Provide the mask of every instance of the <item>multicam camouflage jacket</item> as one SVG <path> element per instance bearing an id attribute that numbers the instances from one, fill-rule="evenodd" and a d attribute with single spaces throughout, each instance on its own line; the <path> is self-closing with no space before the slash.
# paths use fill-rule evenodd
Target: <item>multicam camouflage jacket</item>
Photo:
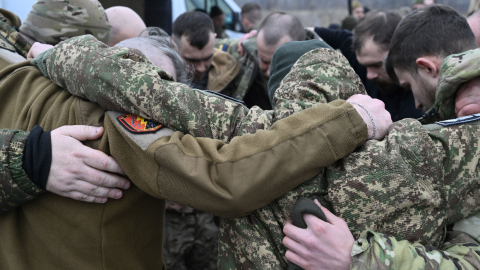
<path id="1" fill-rule="evenodd" d="M 476 152 L 479 121 L 445 127 L 439 125 L 423 126 L 417 121 L 409 119 L 396 123 L 384 141 L 370 141 L 346 158 L 327 168 L 311 180 L 306 182 L 279 199 L 243 218 L 221 220 L 220 267 L 224 269 L 269 269 L 286 268 L 285 248 L 282 244 L 282 227 L 290 217 L 290 208 L 299 197 L 321 196 L 324 204 L 345 220 L 356 238 L 365 237 L 370 230 L 394 236 L 398 239 L 438 246 L 442 244 L 445 226 L 478 212 L 478 173 L 476 169 L 480 156 Z M 356 93 L 363 92 L 363 87 L 344 57 L 329 49 L 316 49 L 302 56 L 282 82 L 275 95 L 273 111 L 250 110 L 247 114 L 244 108 L 220 98 L 165 80 L 153 81 L 147 76 L 133 76 L 125 73 L 125 85 L 116 90 L 109 81 L 108 72 L 126 72 L 118 67 L 102 66 L 100 59 L 92 60 L 91 56 L 102 49 L 92 38 L 82 37 L 68 41 L 38 57 L 35 62 L 56 83 L 67 89 L 73 94 L 87 98 L 111 109 L 131 111 L 157 120 L 174 129 L 195 135 L 216 138 L 227 142 L 233 137 L 269 127 L 275 121 L 298 111 L 339 98 L 345 99 Z M 152 99 L 161 104 L 161 108 L 151 108 L 144 103 L 145 99 Z"/>
<path id="2" fill-rule="evenodd" d="M 258 91 L 262 91 L 266 93 L 267 91 L 268 76 L 259 69 L 257 48 L 256 43 L 256 36 L 243 41 L 242 46 L 246 56 L 242 56 L 238 50 L 239 43 L 239 39 L 216 39 L 215 43 L 215 47 L 233 56 L 237 61 L 239 63 L 240 69 L 239 73 L 236 78 L 222 93 L 223 94 L 227 95 L 239 100 L 243 100 L 247 92 L 252 88 Z M 306 33 L 306 40 L 317 39 L 322 40 L 315 32 L 305 29 Z"/>
<path id="3" fill-rule="evenodd" d="M 356 241 L 352 253 L 352 269 L 381 269 L 385 268 L 394 269 L 420 269 L 424 268 L 435 269 L 478 269 L 480 265 L 480 212 L 473 216 L 456 222 L 453 227 L 453 232 L 449 232 L 443 246 L 439 249 L 432 247 L 422 247 L 417 244 L 410 244 L 406 241 L 400 242 L 391 237 L 378 233 L 368 232 L 366 238 L 361 238 Z M 425 114 L 430 118 L 421 120 L 426 123 L 447 119 L 455 118 L 455 94 L 461 84 L 480 76 L 480 48 L 447 57 L 442 63 L 434 106 Z M 450 134 L 451 140 L 457 141 L 460 137 Z M 463 166 L 461 159 L 457 158 L 456 163 Z M 464 149 L 455 147 L 451 150 L 459 150 Z M 458 232 L 466 233 L 459 237 Z M 465 151 L 462 155 L 466 155 Z"/>

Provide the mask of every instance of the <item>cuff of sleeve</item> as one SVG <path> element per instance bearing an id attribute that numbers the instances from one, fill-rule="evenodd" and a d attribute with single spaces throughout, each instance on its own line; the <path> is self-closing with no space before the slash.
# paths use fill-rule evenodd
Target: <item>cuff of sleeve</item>
<path id="1" fill-rule="evenodd" d="M 39 69 L 43 75 L 44 76 L 50 79 L 50 77 L 48 73 L 47 66 L 46 62 L 53 50 L 53 48 L 52 48 L 45 51 L 37 56 L 32 60 L 31 59 L 31 64 Z"/>
<path id="2" fill-rule="evenodd" d="M 24 131 L 16 131 L 16 133 L 13 137 L 11 141 L 11 145 L 20 146 L 21 147 L 13 147 L 8 150 L 10 154 L 9 155 L 10 157 L 7 166 L 10 172 L 12 178 L 15 183 L 18 187 L 20 189 L 27 194 L 34 196 L 43 193 L 44 191 L 33 183 L 29 178 L 27 174 L 23 168 L 23 163 L 22 158 L 24 154 L 24 150 L 29 133 Z"/>
<path id="3" fill-rule="evenodd" d="M 357 141 L 356 142 L 357 147 L 360 146 L 366 142 L 368 138 L 368 128 L 363 119 L 357 111 L 353 106 L 353 105 L 348 102 L 344 101 L 346 108 L 348 111 L 348 116 L 352 125 L 353 131 L 355 132 Z"/>
<path id="4" fill-rule="evenodd" d="M 45 191 L 50 170 L 52 159 L 52 148 L 50 132 L 44 132 L 42 128 L 36 125 L 31 131 L 28 137 L 25 147 L 23 158 L 23 164 L 22 166 L 26 173 L 33 183 Z"/>

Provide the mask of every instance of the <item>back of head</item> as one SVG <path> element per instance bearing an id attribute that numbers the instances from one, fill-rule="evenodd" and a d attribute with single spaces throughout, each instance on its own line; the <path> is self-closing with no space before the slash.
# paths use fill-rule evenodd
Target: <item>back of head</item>
<path id="1" fill-rule="evenodd" d="M 407 71 L 413 74 L 417 74 L 417 69 L 416 60 L 423 56 L 434 56 L 444 58 L 450 55 L 473 49 L 478 47 L 476 40 L 465 18 L 452 8 L 445 5 L 432 5 L 415 11 L 403 19 L 397 28 L 391 42 L 387 59 L 386 66 L 388 74 L 393 80 L 397 80 L 396 76 L 393 69 L 395 68 Z"/>
<path id="2" fill-rule="evenodd" d="M 253 24 L 255 24 L 261 20 L 262 19 L 262 15 L 261 8 L 257 3 L 246 3 L 246 4 L 242 6 L 241 14 L 242 18 L 245 18 Z"/>
<path id="3" fill-rule="evenodd" d="M 341 29 L 344 30 L 352 31 L 358 23 L 358 20 L 353 16 L 349 15 L 343 20 L 342 21 Z"/>
<path id="4" fill-rule="evenodd" d="M 111 25 L 111 39 L 109 45 L 112 46 L 123 40 L 131 38 L 136 37 L 146 28 L 146 25 L 138 14 L 130 8 L 122 6 L 114 6 L 106 9 L 106 13 L 109 21 Z"/>
<path id="5" fill-rule="evenodd" d="M 174 21 L 172 35 L 174 39 L 178 46 L 181 46 L 181 37 L 185 35 L 191 46 L 198 48 L 201 51 L 209 41 L 210 37 L 210 33 L 214 33 L 215 32 L 212 20 L 210 18 L 207 14 L 197 11 L 193 11 L 191 12 L 186 12 L 181 15 Z"/>
<path id="6" fill-rule="evenodd" d="M 360 51 L 363 47 L 367 39 L 373 36 L 373 41 L 385 50 L 388 50 L 389 44 L 397 26 L 401 20 L 401 16 L 397 13 L 388 11 L 378 10 L 376 11 L 372 11 L 368 13 L 360 20 L 356 26 L 353 31 L 354 35 L 353 40 L 353 47 L 356 52 Z"/>
<path id="7" fill-rule="evenodd" d="M 352 10 L 358 8 L 362 7 L 361 8 L 365 7 L 363 5 L 363 4 L 357 1 L 353 1 L 352 4 Z"/>
<path id="8" fill-rule="evenodd" d="M 289 36 L 292 41 L 301 41 L 305 40 L 305 30 L 303 25 L 300 20 L 296 17 L 292 15 L 281 12 L 274 12 L 267 16 L 262 22 L 259 27 L 258 32 L 258 36 L 260 36 L 261 32 L 264 39 L 265 45 L 269 46 L 273 46 L 277 45 L 280 40 L 285 36 Z"/>
<path id="9" fill-rule="evenodd" d="M 175 73 L 177 82 L 187 84 L 191 83 L 193 76 L 192 70 L 189 64 L 186 63 L 177 52 L 177 47 L 168 34 L 163 29 L 156 27 L 149 27 L 142 32 L 139 37 L 124 40 L 114 46 L 117 47 L 126 47 L 140 50 L 152 63 L 159 67 L 163 68 L 164 65 L 163 60 L 155 49 L 159 50 L 170 59 L 174 67 Z"/>
<path id="10" fill-rule="evenodd" d="M 212 6 L 210 10 L 210 18 L 214 18 L 223 14 L 225 13 L 217 6 Z"/>
<path id="11" fill-rule="evenodd" d="M 105 11 L 100 3 L 96 0 L 66 0 L 62 1 L 48 0 L 42 0 L 34 4 L 31 11 L 20 28 L 21 33 L 39 42 L 54 45 L 62 41 L 73 37 L 87 34 L 91 34 L 104 43 L 108 43 L 110 38 L 110 30 L 111 26 L 107 18 Z"/>

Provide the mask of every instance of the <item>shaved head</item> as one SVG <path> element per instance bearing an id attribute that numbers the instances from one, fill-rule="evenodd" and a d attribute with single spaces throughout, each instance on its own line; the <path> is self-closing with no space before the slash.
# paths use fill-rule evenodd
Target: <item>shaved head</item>
<path id="1" fill-rule="evenodd" d="M 145 29 L 146 29 L 146 25 L 138 14 L 130 8 L 121 6 L 115 6 L 105 10 L 109 21 L 111 25 L 111 36 L 109 46 L 112 46 L 123 40 L 131 38 L 136 37 Z"/>
<path id="2" fill-rule="evenodd" d="M 274 12 L 269 15 L 264 19 L 259 27 L 258 31 L 258 35 L 262 34 L 262 36 L 264 39 L 264 43 L 269 46 L 273 46 L 278 45 L 279 41 L 287 37 L 292 41 L 301 41 L 305 40 L 305 32 L 304 27 L 300 20 L 296 17 L 292 15 L 281 12 Z"/>

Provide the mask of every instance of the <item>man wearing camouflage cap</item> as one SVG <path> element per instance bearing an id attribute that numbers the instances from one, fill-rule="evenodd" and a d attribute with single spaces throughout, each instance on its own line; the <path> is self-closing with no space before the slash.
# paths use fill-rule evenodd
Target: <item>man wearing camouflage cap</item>
<path id="1" fill-rule="evenodd" d="M 34 41 L 54 45 L 69 38 L 88 34 L 95 36 L 99 40 L 108 44 L 110 39 L 110 27 L 105 11 L 100 3 L 96 0 L 68 0 L 64 1 L 52 0 L 42 0 L 33 5 L 31 11 L 19 29 L 21 33 Z"/>
<path id="2" fill-rule="evenodd" d="M 392 128 L 386 141 L 370 141 L 348 157 L 325 169 L 309 181 L 293 189 L 286 195 L 242 218 L 221 218 L 220 263 L 221 268 L 241 268 L 250 269 L 285 268 L 287 264 L 283 255 L 286 250 L 282 243 L 282 227 L 289 218 L 292 205 L 300 197 L 320 196 L 328 207 L 347 220 L 350 229 L 356 238 L 365 236 L 367 229 L 391 235 L 397 238 L 437 246 L 442 243 L 444 226 L 475 213 L 480 209 L 478 202 L 478 164 L 480 157 L 476 150 L 476 138 L 480 136 L 477 121 L 457 126 L 424 128 L 419 122 L 409 119 L 398 123 Z M 101 81 L 109 78 L 98 78 L 99 82 L 91 82 L 101 87 L 78 86 L 78 82 L 96 70 L 81 71 L 74 65 L 68 66 L 64 59 L 78 63 L 86 62 L 83 45 L 81 54 L 72 49 L 72 42 L 63 43 L 70 51 L 56 48 L 40 57 L 48 69 L 43 73 L 73 93 L 90 99 L 107 107 L 129 111 L 141 110 L 144 106 L 136 102 L 143 97 L 150 97 L 162 103 L 162 110 L 149 110 L 151 117 L 176 129 L 228 141 L 234 136 L 252 132 L 260 128 L 266 128 L 277 119 L 334 99 L 345 98 L 363 89 L 359 80 L 343 57 L 323 44 L 303 55 L 286 70 L 282 64 L 272 66 L 272 78 L 269 91 L 275 111 L 267 112 L 254 108 L 245 116 L 239 115 L 237 110 L 216 99 L 198 99 L 198 92 L 181 85 L 163 84 L 147 90 L 134 91 L 128 86 L 117 88 Z M 184 171 L 194 171 L 195 163 L 165 161 L 163 169 L 170 167 L 168 175 L 178 175 L 178 181 L 187 175 Z M 288 43 L 274 57 L 280 63 L 298 53 L 302 43 Z M 459 146 L 470 154 L 462 158 L 455 154 Z M 268 168 L 250 167 L 250 171 L 269 172 Z M 192 151 L 180 153 L 186 159 L 196 156 Z M 450 139 L 451 134 L 465 138 L 459 142 Z M 127 173 L 135 168 L 124 161 Z M 220 125 L 210 123 L 211 119 L 222 120 Z M 451 165 L 456 164 L 458 159 L 466 165 L 461 167 Z M 463 173 L 472 173 L 470 178 L 459 177 Z M 98 71 L 102 70 L 102 65 L 94 64 Z M 87 51 L 97 51 L 96 45 Z M 466 246 L 474 250 L 479 246 Z M 449 200 L 460 203 L 448 204 Z"/>
<path id="3" fill-rule="evenodd" d="M 62 128 L 51 132 L 38 132 L 31 133 L 23 131 L 2 129 L 0 133 L 0 142 L 3 147 L 0 151 L 0 158 L 5 165 L 1 173 L 4 183 L 11 183 L 11 188 L 4 184 L 0 197 L 0 201 L 9 200 L 12 204 L 19 205 L 38 196 L 47 190 L 63 196 L 94 202 L 104 202 L 109 198 L 121 198 L 121 191 L 114 188 L 124 185 L 129 186 L 127 180 L 115 175 L 100 171 L 105 170 L 116 173 L 122 173 L 121 169 L 115 160 L 98 151 L 85 147 L 71 137 L 84 140 L 87 138 L 94 139 L 99 137 L 103 131 L 98 132 L 96 128 L 78 126 Z M 43 1 L 34 5 L 29 17 L 23 29 L 31 33 L 32 38 L 45 40 L 53 44 L 59 43 L 53 39 L 65 39 L 82 33 L 81 29 L 93 28 L 98 37 L 104 37 L 104 41 L 108 41 L 109 31 L 109 25 L 99 1 Z M 10 63 L 16 63 L 24 61 L 31 46 L 31 38 L 20 34 L 12 27 L 18 28 L 22 26 L 21 21 L 14 13 L 4 9 L 0 9 L 0 22 L 3 32 L 0 41 L 0 55 L 3 61 Z M 92 182 L 99 185 L 98 196 L 89 196 L 91 192 L 88 187 Z M 62 37 L 52 29 L 66 26 L 73 23 Z M 43 163 L 41 157 L 52 156 L 52 166 L 48 167 Z M 36 20 L 36 30 L 41 32 L 29 31 L 32 20 Z M 21 163 L 23 154 L 33 157 L 26 162 Z M 11 208 L 8 204 L 3 204 L 1 212 Z M 41 33 L 55 35 L 55 38 L 41 36 Z M 18 161 L 28 173 L 22 173 L 22 168 L 17 167 Z M 94 21 L 92 16 L 85 16 L 86 12 L 99 18 Z M 75 13 L 61 12 L 61 10 L 75 10 Z M 99 179 L 105 179 L 105 185 L 100 184 Z M 54 171 L 48 175 L 49 168 Z M 74 20 L 82 16 L 83 20 Z M 30 182 L 34 177 L 35 183 Z M 42 32 L 45 28 L 51 29 Z M 44 141 L 39 140 L 44 137 Z"/>

